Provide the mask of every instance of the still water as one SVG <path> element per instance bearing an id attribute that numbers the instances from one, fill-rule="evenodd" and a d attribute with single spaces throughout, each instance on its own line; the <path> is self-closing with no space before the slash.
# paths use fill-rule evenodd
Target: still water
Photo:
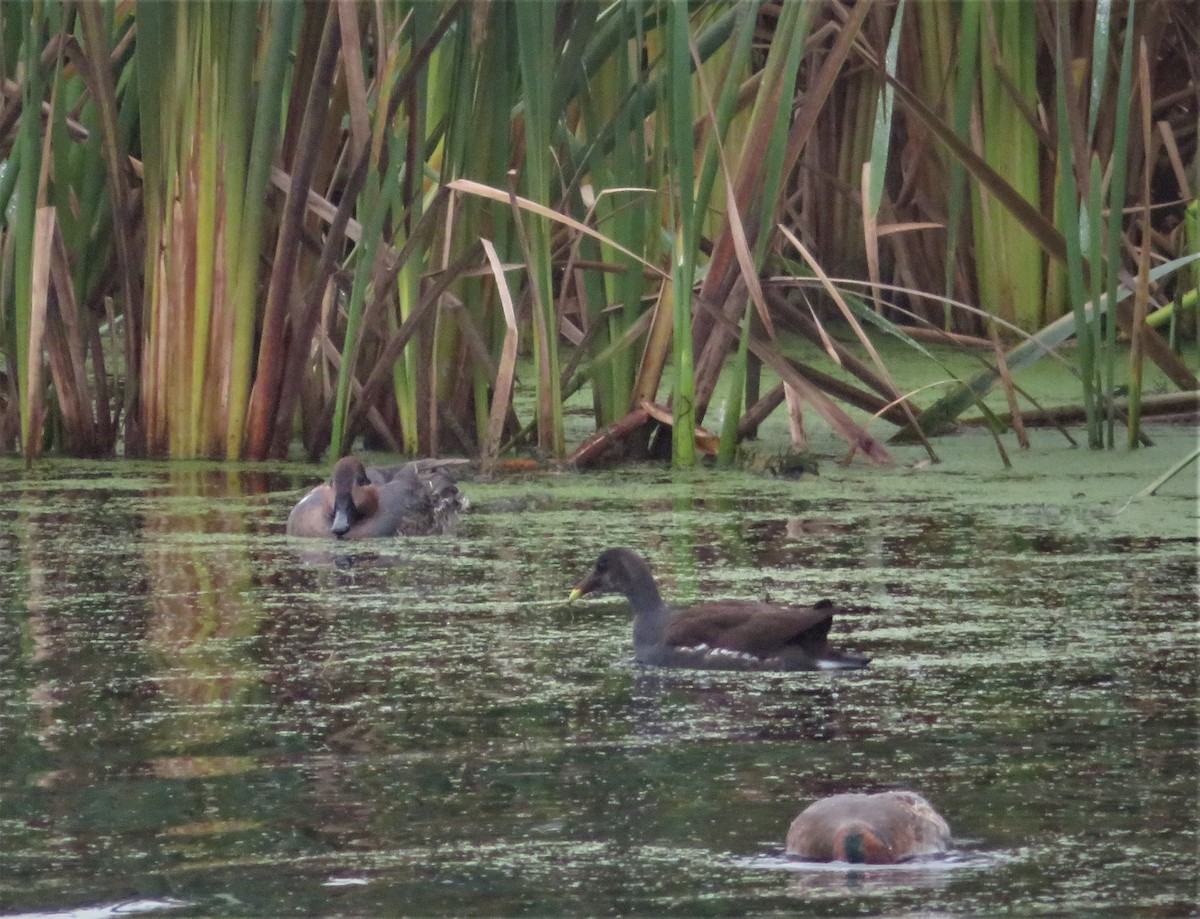
<path id="1" fill-rule="evenodd" d="M 914 470 L 915 452 L 890 471 L 824 461 L 820 476 L 791 481 L 710 470 L 682 477 L 652 466 L 589 474 L 539 473 L 463 483 L 475 506 L 453 537 L 377 541 L 348 552 L 282 535 L 288 508 L 322 473 L 314 468 L 56 462 L 0 465 L 6 497 L 0 548 L 0 915 L 106 916 L 453 915 L 988 915 L 1185 916 L 1197 911 L 1197 503 L 1194 471 L 1172 480 L 1157 496 L 1124 503 L 1194 444 L 1195 429 L 1162 429 L 1155 450 L 1091 454 L 1043 438 L 1006 473 L 984 438 L 942 442 L 943 464 Z M 804 603 L 827 595 L 852 608 L 834 624 L 836 643 L 875 658 L 863 672 L 772 674 L 644 670 L 632 664 L 629 619 L 620 598 L 565 602 L 569 589 L 607 545 L 633 546 L 649 558 L 669 601 L 734 595 Z M 797 864 L 781 857 L 786 825 L 814 796 L 894 788 L 919 789 L 948 817 L 956 844 L 947 860 L 859 871 Z"/>

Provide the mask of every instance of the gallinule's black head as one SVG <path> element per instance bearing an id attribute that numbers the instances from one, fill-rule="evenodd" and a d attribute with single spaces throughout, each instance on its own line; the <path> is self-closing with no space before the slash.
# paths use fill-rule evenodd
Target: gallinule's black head
<path id="1" fill-rule="evenodd" d="M 641 557 L 627 548 L 610 548 L 601 553 L 589 575 L 572 590 L 571 600 L 591 592 L 621 593 L 628 599 L 634 616 L 634 650 L 637 661 L 658 666 L 733 669 L 786 670 L 849 669 L 865 666 L 869 658 L 831 648 L 827 639 L 835 609 L 829 601 L 822 601 L 813 607 L 787 607 L 762 602 L 720 601 L 702 604 L 677 612 L 663 603 L 649 568 Z"/>
<path id="2" fill-rule="evenodd" d="M 896 791 L 876 794 L 841 794 L 816 801 L 794 819 L 787 834 L 786 849 L 788 854 L 819 861 L 840 861 L 876 864 L 891 864 L 918 857 L 944 853 L 950 844 L 950 831 L 946 822 L 925 798 L 915 792 Z"/>
<path id="3" fill-rule="evenodd" d="M 357 457 L 347 456 L 336 462 L 330 481 L 314 488 L 291 511 L 287 524 L 288 535 L 353 539 L 398 535 L 425 535 L 444 532 L 453 526 L 458 512 L 470 505 L 437 462 L 420 461 L 389 468 L 366 467 Z"/>

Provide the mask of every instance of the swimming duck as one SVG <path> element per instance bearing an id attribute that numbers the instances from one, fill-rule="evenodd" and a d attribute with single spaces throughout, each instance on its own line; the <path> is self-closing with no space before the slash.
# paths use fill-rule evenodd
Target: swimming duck
<path id="1" fill-rule="evenodd" d="M 791 607 L 751 601 L 717 601 L 676 612 L 663 603 L 648 565 L 637 553 L 625 548 L 609 548 L 599 556 L 591 573 L 571 591 L 571 600 L 594 591 L 620 593 L 628 599 L 634 616 L 634 654 L 639 663 L 667 667 L 761 670 L 853 669 L 865 666 L 870 658 L 832 648 L 827 639 L 835 609 L 826 599 L 811 607 Z"/>
<path id="2" fill-rule="evenodd" d="M 786 841 L 786 853 L 818 861 L 838 861 L 873 864 L 892 864 L 918 857 L 944 853 L 950 844 L 950 831 L 946 822 L 923 796 L 911 791 L 893 791 L 874 794 L 849 793 L 818 800 L 797 816 L 790 826 Z"/>
<path id="3" fill-rule="evenodd" d="M 470 504 L 440 467 L 447 461 L 416 461 L 393 467 L 366 467 L 356 456 L 345 456 L 336 463 L 330 480 L 311 490 L 292 510 L 287 520 L 287 534 L 295 536 L 355 539 L 398 535 L 426 535 L 444 533 L 453 526 L 458 512 Z"/>

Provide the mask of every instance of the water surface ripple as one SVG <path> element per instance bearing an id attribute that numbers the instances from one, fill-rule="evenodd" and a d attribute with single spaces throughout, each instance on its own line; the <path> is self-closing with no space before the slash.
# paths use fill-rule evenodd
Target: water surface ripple
<path id="1" fill-rule="evenodd" d="M 65 916 L 486 915 L 993 915 L 1182 916 L 1197 910 L 1197 555 L 1195 479 L 1115 513 L 1170 457 L 1118 453 L 1090 479 L 1066 451 L 1003 474 L 985 450 L 924 471 L 827 467 L 819 478 L 784 481 L 711 471 L 676 477 L 658 468 L 464 483 L 476 507 L 454 537 L 380 541 L 351 550 L 285 538 L 282 521 L 314 471 L 150 464 L 0 465 L 9 500 L 0 539 L 0 913 Z M 835 625 L 837 643 L 875 658 L 863 672 L 778 674 L 646 670 L 631 663 L 629 616 L 617 598 L 566 603 L 567 592 L 604 547 L 624 543 L 647 555 L 669 600 L 728 595 L 800 602 L 830 595 L 851 608 Z M 820 794 L 905 787 L 922 790 L 950 820 L 956 847 L 947 859 L 889 869 L 813 868 L 781 857 L 789 819 Z"/>

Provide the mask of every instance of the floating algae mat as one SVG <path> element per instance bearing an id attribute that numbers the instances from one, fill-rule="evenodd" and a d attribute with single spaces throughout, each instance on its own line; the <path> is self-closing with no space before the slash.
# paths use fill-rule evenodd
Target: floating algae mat
<path id="1" fill-rule="evenodd" d="M 0 465 L 9 505 L 0 529 L 0 914 L 177 916 L 695 914 L 1187 915 L 1197 908 L 1197 501 L 1194 469 L 1175 477 L 1155 497 L 1129 499 L 1194 447 L 1195 428 L 1155 427 L 1150 451 L 1076 451 L 1045 430 L 1006 472 L 986 434 L 939 439 L 940 465 L 924 465 L 919 448 L 896 449 L 897 467 L 838 466 L 836 443 L 817 443 L 821 474 L 793 480 L 705 469 L 684 476 L 653 466 L 463 482 L 474 506 L 453 537 L 401 538 L 348 547 L 284 537 L 287 509 L 322 472 L 314 468 L 61 462 Z M 728 596 L 800 603 L 828 596 L 849 609 L 834 622 L 835 644 L 874 658 L 861 672 L 784 674 L 647 670 L 632 664 L 629 616 L 622 598 L 565 600 L 603 547 L 629 545 L 647 557 L 669 602 Z M 847 790 L 919 789 L 951 823 L 955 847 L 945 860 L 879 871 L 805 866 L 781 857 L 787 823 L 811 799 Z"/>

